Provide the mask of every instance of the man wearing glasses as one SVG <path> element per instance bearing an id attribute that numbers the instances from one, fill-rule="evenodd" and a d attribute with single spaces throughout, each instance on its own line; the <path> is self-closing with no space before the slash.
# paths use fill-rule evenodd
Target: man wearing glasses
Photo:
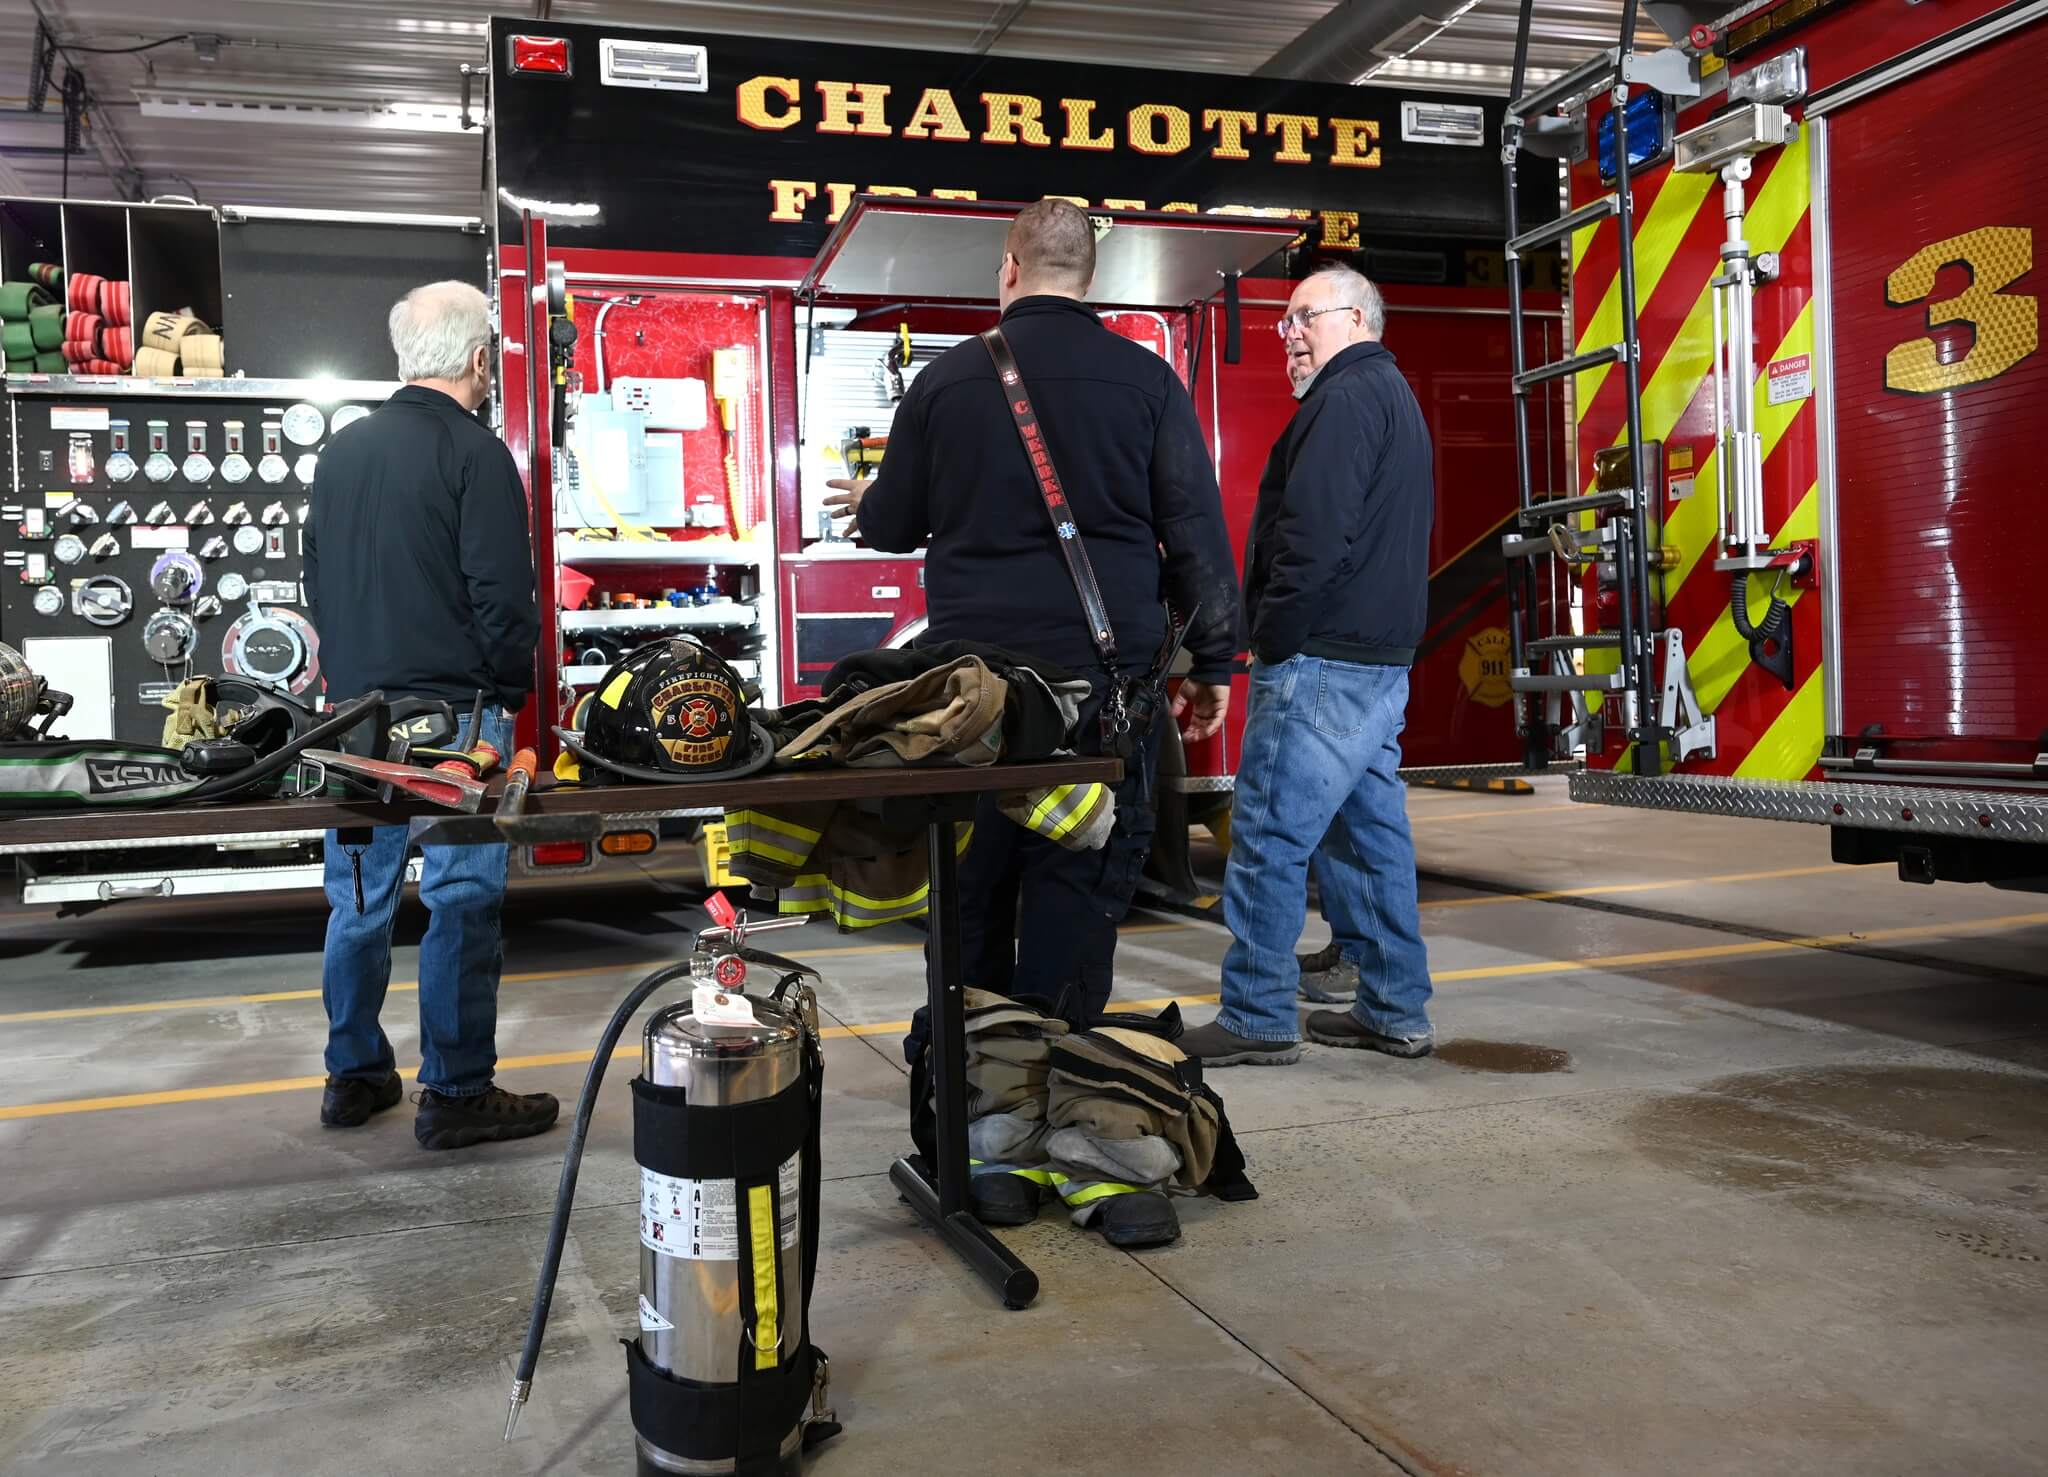
<path id="1" fill-rule="evenodd" d="M 1252 655 L 1248 716 L 1237 775 L 1223 907 L 1234 940 L 1223 963 L 1222 1009 L 1215 1022 L 1190 1030 L 1178 1044 L 1211 1065 L 1292 1063 L 1302 1054 L 1295 998 L 1301 972 L 1293 950 L 1305 923 L 1307 873 L 1312 853 L 1339 955 L 1359 966 L 1360 983 L 1351 1009 L 1315 1011 L 1305 1022 L 1311 1040 L 1413 1058 L 1431 1051 L 1430 981 L 1419 921 L 1414 855 L 1398 771 L 1410 665 L 1426 619 L 1428 549 L 1434 501 L 1432 448 L 1421 408 L 1383 344 L 1384 304 L 1368 279 L 1340 265 L 1321 270 L 1298 287 L 1279 326 L 1302 403 L 1262 476 L 1245 564 L 1244 600 Z"/>

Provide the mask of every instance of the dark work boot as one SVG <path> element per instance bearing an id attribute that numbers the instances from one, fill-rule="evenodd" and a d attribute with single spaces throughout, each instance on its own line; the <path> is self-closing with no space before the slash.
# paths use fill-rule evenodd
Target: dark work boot
<path id="1" fill-rule="evenodd" d="M 1009 1227 L 1028 1224 L 1035 1220 L 1043 1203 L 1044 1191 L 1040 1184 L 1017 1173 L 999 1171 L 973 1174 L 968 1181 L 968 1202 L 973 1215 L 984 1225 Z"/>
<path id="2" fill-rule="evenodd" d="M 1369 1049 L 1402 1058 L 1419 1058 L 1431 1054 L 1434 1044 L 1433 1033 L 1411 1038 L 1402 1038 L 1383 1035 L 1373 1030 L 1348 1011 L 1314 1011 L 1307 1017 L 1306 1026 L 1310 1039 L 1321 1044 L 1340 1047 Z"/>
<path id="3" fill-rule="evenodd" d="M 320 1111 L 320 1121 L 324 1126 L 343 1127 L 363 1126 L 375 1114 L 397 1105 L 402 1100 L 403 1092 L 399 1075 L 394 1071 L 381 1078 L 329 1078 L 326 1083 Z"/>
<path id="4" fill-rule="evenodd" d="M 1188 1029 L 1176 1042 L 1185 1055 L 1199 1059 L 1207 1066 L 1226 1066 L 1239 1064 L 1280 1065 L 1295 1063 L 1302 1056 L 1303 1048 L 1299 1041 L 1265 1041 L 1240 1036 L 1216 1022 Z"/>
<path id="5" fill-rule="evenodd" d="M 1123 1249 L 1138 1249 L 1168 1245 L 1180 1238 L 1180 1228 L 1174 1206 L 1165 1194 L 1154 1191 L 1140 1191 L 1110 1196 L 1102 1202 L 1094 1223 L 1109 1244 Z"/>
<path id="6" fill-rule="evenodd" d="M 418 1110 L 415 1122 L 415 1136 L 421 1147 L 430 1150 L 457 1149 L 485 1142 L 523 1138 L 544 1132 L 558 1120 L 559 1101 L 550 1094 L 513 1094 L 493 1085 L 480 1094 L 452 1097 L 427 1088 L 416 1095 Z"/>

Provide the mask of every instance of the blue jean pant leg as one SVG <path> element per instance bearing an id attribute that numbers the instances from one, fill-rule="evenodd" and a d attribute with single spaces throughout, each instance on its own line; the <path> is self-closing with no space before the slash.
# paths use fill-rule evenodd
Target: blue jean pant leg
<path id="1" fill-rule="evenodd" d="M 1254 664 L 1236 783 L 1222 910 L 1233 939 L 1223 963 L 1221 1024 L 1250 1040 L 1299 1040 L 1299 1019 L 1295 1004 L 1299 970 L 1294 956 L 1306 918 L 1306 891 L 1309 863 L 1351 785 L 1353 764 L 1343 744 L 1317 732 L 1313 722 L 1322 661 L 1300 655 L 1280 664 Z"/>
<path id="2" fill-rule="evenodd" d="M 1425 944 L 1421 938 L 1415 857 L 1405 808 L 1406 788 L 1397 775 L 1401 759 L 1398 737 L 1404 723 L 1409 680 L 1404 670 L 1327 664 L 1331 680 L 1357 683 L 1360 721 L 1352 740 L 1364 762 L 1361 775 L 1340 808 L 1329 841 L 1319 858 L 1323 907 L 1347 952 L 1360 966 L 1360 986 L 1353 1012 L 1359 1020 L 1380 1034 L 1413 1040 L 1433 1034 L 1426 1008 L 1432 992 Z"/>
<path id="3" fill-rule="evenodd" d="M 369 832 L 370 842 L 358 851 L 363 907 L 357 908 L 356 873 L 349 856 L 336 831 L 329 830 L 324 837 L 324 889 L 330 910 L 323 957 L 323 1000 L 330 1025 L 324 1063 L 330 1077 L 384 1079 L 396 1066 L 392 1047 L 378 1021 L 390 979 L 392 929 L 403 886 L 406 850 L 405 827 L 379 827 Z"/>
<path id="4" fill-rule="evenodd" d="M 420 953 L 421 1085 L 452 1095 L 478 1094 L 489 1086 L 495 1063 L 496 999 L 502 960 L 500 913 L 507 876 L 507 852 L 501 845 L 428 848 L 423 852 L 421 898 L 431 915 Z M 325 882 L 330 911 L 322 987 L 330 1023 L 327 1063 L 330 1075 L 375 1077 L 391 1070 L 394 1053 L 377 1019 L 389 985 L 392 926 L 403 889 L 406 852 L 404 827 L 379 827 L 360 859 L 364 908 L 358 913 L 350 861 L 333 832 L 327 835 Z M 503 753 L 510 753 L 512 725 L 508 714 L 489 708 L 481 733 Z M 465 714 L 458 742 L 467 741 L 469 725 Z"/>

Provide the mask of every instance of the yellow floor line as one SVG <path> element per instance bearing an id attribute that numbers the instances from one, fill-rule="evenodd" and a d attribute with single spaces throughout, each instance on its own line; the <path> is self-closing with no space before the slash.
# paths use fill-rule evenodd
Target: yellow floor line
<path id="1" fill-rule="evenodd" d="M 1750 940 L 1689 948 L 1563 960 L 1542 960 L 1432 973 L 1435 984 L 1477 980 L 1535 976 L 1737 957 L 2002 931 L 2048 924 L 2048 911 L 1995 918 L 1776 940 Z M 0 1108 L 0 1121 L 15 1120 L 177 1104 L 316 1089 L 324 1085 L 321 1077 L 291 1078 L 7 1106 Z M 582 1064 L 591 1058 L 587 1050 L 500 1058 L 500 1070 Z M 820 1034 L 829 1039 L 893 1034 L 909 1028 L 908 1020 L 825 1027 Z M 1217 1003 L 1219 996 L 1212 993 L 1115 1002 L 1122 1009 L 1157 1010 L 1170 1003 L 1192 1005 Z M 629 1042 L 616 1050 L 614 1060 L 638 1054 L 638 1042 Z M 412 1077 L 415 1069 L 404 1069 L 401 1076 Z"/>
<path id="2" fill-rule="evenodd" d="M 1495 818 L 1519 819 L 1523 817 L 1556 812 L 1587 809 L 1576 801 L 1567 803 L 1532 807 L 1526 804 L 1511 804 L 1453 811 L 1442 814 L 1424 813 L 1410 817 L 1410 826 L 1446 823 L 1478 819 Z"/>
<path id="3" fill-rule="evenodd" d="M 322 999 L 321 989 L 302 989 L 87 1007 L 61 1008 L 0 1014 L 0 1024 L 50 1022 L 177 1010 L 233 1008 L 245 1005 Z M 610 974 L 643 974 L 678 961 L 671 958 L 629 963 L 558 970 L 503 973 L 500 982 L 519 983 L 593 977 Z M 852 956 L 922 951 L 922 941 L 779 950 L 801 961 Z M 1120 933 L 1145 933 L 1188 928 L 1189 924 L 1170 922 L 1125 924 Z M 415 992 L 419 987 L 416 979 L 391 982 L 389 993 Z"/>
<path id="4" fill-rule="evenodd" d="M 1419 904 L 1422 909 L 1453 909 L 1502 904 L 1633 894 L 1698 886 L 1719 885 L 1807 877 L 1858 869 L 1847 864 L 1830 863 L 1817 866 L 1628 883 L 1591 885 L 1578 888 L 1492 894 L 1474 897 L 1427 900 Z"/>

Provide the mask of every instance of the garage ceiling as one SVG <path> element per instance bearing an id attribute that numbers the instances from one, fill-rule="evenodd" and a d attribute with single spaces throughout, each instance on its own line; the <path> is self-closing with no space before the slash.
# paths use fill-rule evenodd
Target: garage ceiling
<path id="1" fill-rule="evenodd" d="M 462 63 L 482 63 L 487 16 L 519 9 L 561 21 L 597 21 L 1086 62 L 1113 60 L 1165 68 L 1505 93 L 1519 0 L 913 0 L 643 0 L 179 0 L 7 0 L 0 15 L 0 193 L 64 194 L 97 198 L 181 195 L 216 204 L 471 214 L 479 209 L 480 138 L 455 126 Z M 1530 74 L 1539 79 L 1614 41 L 1621 0 L 1536 0 Z M 27 112 L 28 75 L 38 14 L 48 20 L 66 56 L 85 76 L 92 105 L 81 152 L 64 154 L 62 105 L 53 86 L 44 112 Z M 1662 37 L 1645 21 L 1637 45 L 1662 45 Z"/>

